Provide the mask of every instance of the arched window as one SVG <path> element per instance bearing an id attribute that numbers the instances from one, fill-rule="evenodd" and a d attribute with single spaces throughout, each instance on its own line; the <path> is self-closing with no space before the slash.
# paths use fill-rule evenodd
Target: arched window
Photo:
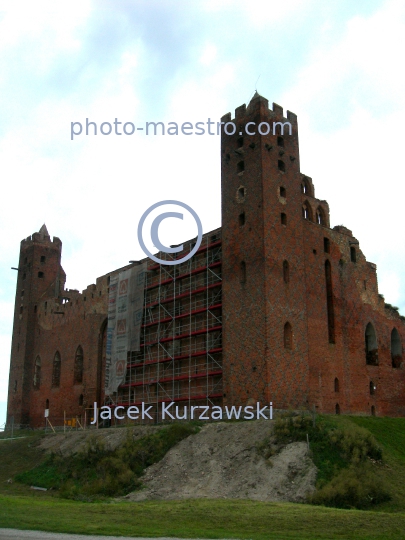
<path id="1" fill-rule="evenodd" d="M 394 327 L 391 333 L 391 352 L 392 368 L 399 368 L 401 364 L 402 360 L 402 346 L 400 336 L 398 330 Z"/>
<path id="2" fill-rule="evenodd" d="M 316 223 L 323 226 L 326 226 L 326 222 L 325 215 L 324 211 L 322 207 L 318 207 L 316 213 Z"/>
<path id="3" fill-rule="evenodd" d="M 288 321 L 284 326 L 284 347 L 287 349 L 292 350 L 293 348 L 293 338 L 292 327 L 291 325 Z"/>
<path id="4" fill-rule="evenodd" d="M 41 376 L 41 360 L 39 356 L 37 356 L 35 361 L 34 372 L 33 384 L 34 388 L 38 389 L 40 388 Z"/>
<path id="5" fill-rule="evenodd" d="M 365 335 L 365 340 L 366 362 L 369 365 L 378 365 L 378 351 L 377 340 L 375 330 L 372 324 L 368 323 L 366 328 Z"/>
<path id="6" fill-rule="evenodd" d="M 302 212 L 303 218 L 309 220 L 309 221 L 313 221 L 312 209 L 308 202 L 307 201 L 303 204 L 302 208 Z"/>
<path id="7" fill-rule="evenodd" d="M 334 380 L 334 390 L 337 394 L 338 393 L 340 389 L 339 386 L 339 380 L 340 379 L 336 378 Z"/>
<path id="8" fill-rule="evenodd" d="M 335 409 L 335 413 L 338 415 L 340 415 L 340 408 L 339 404 L 336 404 Z"/>
<path id="9" fill-rule="evenodd" d="M 283 263 L 283 279 L 285 283 L 289 283 L 289 264 L 287 260 L 284 260 Z"/>
<path id="10" fill-rule="evenodd" d="M 52 387 L 58 387 L 60 386 L 61 366 L 61 360 L 59 352 L 56 352 L 54 358 L 53 364 L 52 383 Z"/>
<path id="11" fill-rule="evenodd" d="M 376 388 L 373 381 L 370 381 L 369 386 L 369 391 L 370 395 L 374 395 L 375 393 Z"/>
<path id="12" fill-rule="evenodd" d="M 79 384 L 83 382 L 83 350 L 81 346 L 78 346 L 77 350 L 76 351 L 74 367 L 74 384 Z"/>
<path id="13" fill-rule="evenodd" d="M 301 190 L 303 194 L 306 194 L 312 196 L 312 192 L 310 184 L 307 178 L 304 178 L 301 184 Z"/>

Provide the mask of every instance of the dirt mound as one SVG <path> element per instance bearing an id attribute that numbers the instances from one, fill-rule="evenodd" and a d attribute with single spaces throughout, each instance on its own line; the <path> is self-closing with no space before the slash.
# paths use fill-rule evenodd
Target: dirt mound
<path id="1" fill-rule="evenodd" d="M 224 498 L 240 498 L 267 501 L 279 501 L 302 502 L 305 498 L 306 494 L 313 491 L 316 478 L 316 468 L 308 455 L 306 442 L 290 443 L 269 459 L 262 457 L 258 451 L 261 442 L 272 435 L 272 422 L 260 421 L 250 421 L 237 423 L 214 423 L 204 426 L 199 433 L 184 440 L 169 451 L 160 462 L 148 468 L 141 480 L 146 487 L 123 498 L 135 501 L 151 499 Z"/>
<path id="2" fill-rule="evenodd" d="M 69 455 L 83 450 L 89 437 L 94 437 L 103 441 L 107 449 L 114 450 L 125 441 L 129 429 L 134 440 L 150 434 L 163 427 L 153 426 L 141 425 L 130 428 L 121 428 L 93 429 L 82 431 L 71 431 L 64 433 L 51 434 L 43 438 L 39 447 L 49 452 L 61 452 L 63 456 Z"/>

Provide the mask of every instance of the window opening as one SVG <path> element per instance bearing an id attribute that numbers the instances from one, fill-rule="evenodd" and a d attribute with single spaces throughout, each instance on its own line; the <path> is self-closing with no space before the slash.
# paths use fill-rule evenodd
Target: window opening
<path id="1" fill-rule="evenodd" d="M 284 326 L 284 347 L 287 349 L 292 350 L 293 346 L 293 340 L 292 327 L 291 325 L 288 321 Z"/>
<path id="2" fill-rule="evenodd" d="M 36 359 L 34 369 L 34 377 L 33 382 L 34 388 L 38 389 L 40 388 L 41 376 L 41 360 L 39 356 L 37 356 Z"/>
<path id="3" fill-rule="evenodd" d="M 246 265 L 245 261 L 241 261 L 240 266 L 240 279 L 241 283 L 245 283 L 246 281 Z"/>
<path id="4" fill-rule="evenodd" d="M 60 385 L 61 369 L 61 360 L 59 352 L 56 352 L 54 358 L 53 364 L 52 383 L 52 387 L 59 387 Z"/>
<path id="5" fill-rule="evenodd" d="M 351 248 L 350 246 L 350 254 L 351 262 L 356 262 L 356 248 L 352 246 Z"/>
<path id="6" fill-rule="evenodd" d="M 283 279 L 285 283 L 289 283 L 289 264 L 287 260 L 284 260 L 283 263 Z"/>
<path id="7" fill-rule="evenodd" d="M 79 346 L 76 351 L 74 369 L 74 384 L 78 384 L 82 383 L 83 379 L 83 350 L 81 346 Z"/>
<path id="8" fill-rule="evenodd" d="M 393 368 L 398 368 L 401 366 L 402 358 L 402 346 L 400 336 L 398 330 L 394 327 L 391 333 L 391 359 Z"/>
<path id="9" fill-rule="evenodd" d="M 368 323 L 366 328 L 365 335 L 366 362 L 369 365 L 379 365 L 378 356 L 378 351 L 377 340 L 375 330 L 372 324 Z"/>

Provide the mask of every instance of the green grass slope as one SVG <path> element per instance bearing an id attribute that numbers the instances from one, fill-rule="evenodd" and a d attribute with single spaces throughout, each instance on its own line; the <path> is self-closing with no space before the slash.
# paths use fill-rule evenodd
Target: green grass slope
<path id="1" fill-rule="evenodd" d="M 361 417 L 330 416 L 317 418 L 317 424 L 350 431 L 357 426 L 365 429 L 373 435 L 383 450 L 383 462 L 377 466 L 377 473 L 389 488 L 391 501 L 378 504 L 371 510 L 347 510 L 308 505 L 269 503 L 251 501 L 227 500 L 152 501 L 140 503 L 108 501 L 89 503 L 59 498 L 56 491 L 38 492 L 30 490 L 28 485 L 6 482 L 10 477 L 35 469 L 44 461 L 44 455 L 35 445 L 40 434 L 14 441 L 0 441 L 0 527 L 6 527 L 61 532 L 131 536 L 173 536 L 193 538 L 234 538 L 258 540 L 293 539 L 307 540 L 326 539 L 380 540 L 405 539 L 405 419 Z M 343 467 L 342 457 L 320 438 L 310 439 L 310 444 L 322 473 L 322 482 L 327 482 L 335 468 Z"/>

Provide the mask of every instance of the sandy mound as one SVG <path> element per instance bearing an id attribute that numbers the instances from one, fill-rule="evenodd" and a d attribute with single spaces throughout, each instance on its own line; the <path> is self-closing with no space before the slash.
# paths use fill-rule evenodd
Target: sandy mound
<path id="1" fill-rule="evenodd" d="M 313 491 L 316 478 L 316 468 L 308 455 L 306 443 L 298 442 L 289 444 L 278 453 L 267 460 L 257 452 L 256 446 L 272 433 L 272 422 L 260 421 L 250 421 L 238 423 L 214 423 L 204 426 L 199 433 L 184 440 L 167 453 L 161 461 L 147 469 L 142 479 L 145 488 L 126 496 L 125 499 L 136 501 L 151 499 L 222 498 L 242 498 L 265 501 L 283 501 L 300 502 L 305 499 L 306 494 Z"/>

